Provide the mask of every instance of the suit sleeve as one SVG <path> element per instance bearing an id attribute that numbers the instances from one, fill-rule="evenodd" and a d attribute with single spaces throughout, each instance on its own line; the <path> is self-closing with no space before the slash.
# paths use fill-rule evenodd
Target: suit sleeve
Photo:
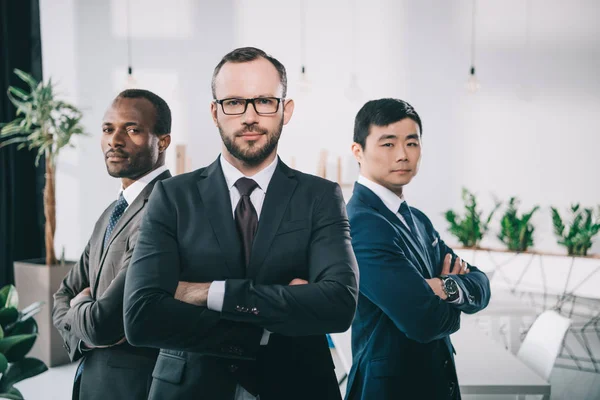
<path id="1" fill-rule="evenodd" d="M 352 227 L 353 245 L 360 269 L 361 277 L 360 292 L 383 311 L 408 338 L 421 343 L 428 343 L 447 336 L 457 331 L 460 326 L 460 311 L 438 297 L 427 283 L 415 265 L 406 257 L 398 241 L 398 235 L 384 218 L 372 213 L 360 213 L 352 217 Z"/>
<path id="2" fill-rule="evenodd" d="M 468 314 L 473 314 L 482 310 L 488 305 L 491 296 L 491 292 L 489 280 L 485 273 L 481 271 L 476 267 L 468 264 L 470 272 L 465 275 L 452 275 L 452 277 L 462 289 L 464 298 L 464 302 L 460 304 L 452 304 L 452 306 Z M 449 247 L 440 239 L 439 234 L 435 232 L 436 237 L 438 238 L 439 244 L 440 258 L 443 262 L 444 257 L 449 253 L 455 255 L 454 251 Z M 439 269 L 441 272 L 441 265 Z"/>
<path id="3" fill-rule="evenodd" d="M 82 302 L 76 305 L 67 313 L 67 317 L 71 322 L 71 331 L 89 345 L 96 346 L 109 346 L 114 344 L 120 340 L 125 336 L 123 324 L 123 298 L 126 273 L 138 235 L 137 231 L 128 240 L 128 249 L 123 256 L 120 270 L 109 286 L 100 297 L 95 300 Z"/>
<path id="4" fill-rule="evenodd" d="M 307 267 L 309 284 L 295 286 L 256 284 L 250 279 L 230 279 L 226 281 L 226 286 L 222 317 L 234 321 L 249 322 L 273 332 L 289 336 L 303 336 L 347 331 L 353 319 L 357 301 L 358 269 L 351 245 L 349 225 L 341 190 L 337 184 L 327 185 L 314 209 L 312 233 Z M 243 307 L 253 312 L 243 312 Z"/>
<path id="5" fill-rule="evenodd" d="M 255 358 L 259 347 L 262 330 L 250 325 L 221 320 L 219 313 L 209 310 L 205 307 L 192 305 L 175 299 L 174 295 L 179 281 L 180 263 L 176 230 L 177 217 L 176 206 L 172 204 L 165 191 L 162 182 L 157 182 L 150 197 L 140 230 L 139 236 L 125 280 L 124 307 L 124 324 L 126 338 L 132 345 L 202 353 L 230 358 Z"/>
<path id="6" fill-rule="evenodd" d="M 54 301 L 52 313 L 53 323 L 63 338 L 65 346 L 71 360 L 74 361 L 81 358 L 82 354 L 79 350 L 79 342 L 81 338 L 76 334 L 73 328 L 72 314 L 70 314 L 70 302 L 76 295 L 89 286 L 89 260 L 90 242 L 88 242 L 80 258 L 63 280 L 58 290 L 54 295 Z"/>

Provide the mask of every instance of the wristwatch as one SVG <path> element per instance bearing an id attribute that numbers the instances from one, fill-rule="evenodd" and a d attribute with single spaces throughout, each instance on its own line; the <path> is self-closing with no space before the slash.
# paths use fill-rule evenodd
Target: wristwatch
<path id="1" fill-rule="evenodd" d="M 446 301 L 452 302 L 458 299 L 460 294 L 459 293 L 459 289 L 458 285 L 454 279 L 446 275 L 442 275 L 438 278 L 440 278 L 442 282 L 442 288 L 447 297 Z"/>

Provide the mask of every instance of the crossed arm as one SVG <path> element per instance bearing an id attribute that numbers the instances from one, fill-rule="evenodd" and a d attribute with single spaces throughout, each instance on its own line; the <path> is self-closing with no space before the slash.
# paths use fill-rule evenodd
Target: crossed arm
<path id="1" fill-rule="evenodd" d="M 212 311 L 205 307 L 210 282 L 200 284 L 186 283 L 179 285 L 180 264 L 175 226 L 175 210 L 162 186 L 158 182 L 151 197 L 126 281 L 125 298 L 125 328 L 128 341 L 140 345 L 201 352 L 210 351 L 209 347 L 222 345 L 223 338 L 248 344 L 249 350 L 257 350 L 264 329 L 286 335 L 310 335 L 347 330 L 352 320 L 356 306 L 357 288 L 357 267 L 350 243 L 349 228 L 339 187 L 325 194 L 315 214 L 311 244 L 309 249 L 308 284 L 263 285 L 254 283 L 251 279 L 227 279 L 222 312 Z M 237 305 L 244 305 L 244 309 L 258 312 L 242 312 Z"/>
<path id="2" fill-rule="evenodd" d="M 79 260 L 63 280 L 59 289 L 54 295 L 53 322 L 65 341 L 70 358 L 74 360 L 80 358 L 82 349 L 91 349 L 99 347 L 108 347 L 122 343 L 124 339 L 122 319 L 122 301 L 124 278 L 124 271 L 118 275 L 101 298 L 96 301 L 90 296 L 89 281 L 89 257 L 90 243 L 88 242 Z"/>

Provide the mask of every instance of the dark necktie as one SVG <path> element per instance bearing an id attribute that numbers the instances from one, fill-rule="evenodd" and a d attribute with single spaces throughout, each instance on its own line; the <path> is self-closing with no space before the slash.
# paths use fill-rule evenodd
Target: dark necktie
<path id="1" fill-rule="evenodd" d="M 406 201 L 403 201 L 400 206 L 399 211 L 400 214 L 404 219 L 410 230 L 412 235 L 416 238 L 418 233 L 417 234 L 417 229 L 411 212 L 409 206 L 408 206 Z"/>
<path id="2" fill-rule="evenodd" d="M 241 178 L 234 184 L 241 196 L 234 213 L 237 228 L 243 245 L 245 265 L 247 267 L 249 263 L 252 246 L 258 223 L 258 217 L 255 209 L 250 199 L 250 196 L 254 189 L 258 187 L 258 185 L 254 180 L 246 178 Z"/>
<path id="3" fill-rule="evenodd" d="M 105 233 L 104 240 L 103 250 L 105 250 L 109 243 L 109 240 L 112 232 L 128 205 L 128 204 L 124 197 L 122 191 L 116 203 L 110 216 L 108 225 Z"/>

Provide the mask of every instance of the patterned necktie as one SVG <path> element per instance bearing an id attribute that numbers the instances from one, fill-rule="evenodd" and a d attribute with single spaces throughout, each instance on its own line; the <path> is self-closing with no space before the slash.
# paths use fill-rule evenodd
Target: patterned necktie
<path id="1" fill-rule="evenodd" d="M 245 265 L 248 267 L 252 245 L 258 224 L 258 217 L 255 209 L 250 199 L 250 196 L 254 189 L 255 189 L 259 186 L 254 180 L 246 178 L 240 178 L 234 185 L 238 190 L 241 196 L 234 213 L 237 228 L 243 245 Z"/>
<path id="2" fill-rule="evenodd" d="M 123 195 L 122 191 L 116 203 L 110 216 L 108 225 L 105 233 L 104 240 L 103 250 L 105 250 L 108 245 L 111 234 L 114 228 L 123 214 L 128 205 L 128 204 Z"/>

